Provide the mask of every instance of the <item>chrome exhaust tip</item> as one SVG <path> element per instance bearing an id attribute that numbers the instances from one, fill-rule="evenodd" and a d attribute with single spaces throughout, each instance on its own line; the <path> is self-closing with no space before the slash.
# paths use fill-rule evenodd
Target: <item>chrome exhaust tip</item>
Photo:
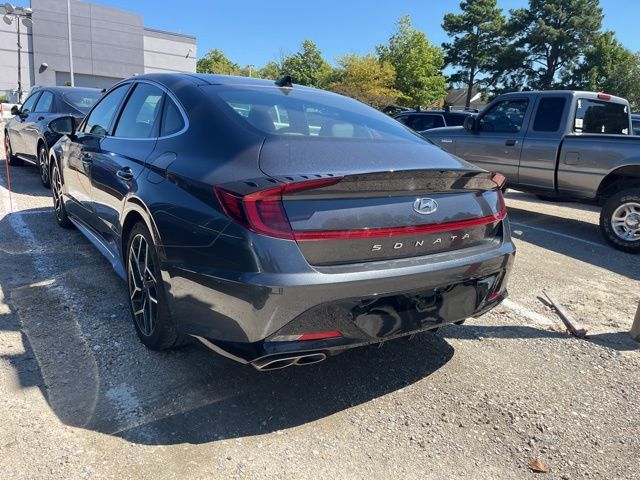
<path id="1" fill-rule="evenodd" d="M 325 353 L 316 353 L 292 356 L 274 357 L 268 357 L 260 359 L 251 364 L 258 370 L 263 371 L 268 371 L 281 369 L 296 365 L 299 366 L 309 365 L 321 362 L 327 358 Z"/>

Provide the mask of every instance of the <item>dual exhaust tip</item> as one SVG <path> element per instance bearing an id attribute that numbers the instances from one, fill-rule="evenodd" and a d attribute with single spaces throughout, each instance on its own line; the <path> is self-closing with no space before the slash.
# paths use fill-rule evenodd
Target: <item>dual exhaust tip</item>
<path id="1" fill-rule="evenodd" d="M 266 357 L 253 362 L 252 364 L 257 370 L 264 371 L 276 370 L 294 366 L 301 366 L 314 364 L 323 361 L 327 358 L 326 354 L 319 352 L 314 353 L 287 356 Z"/>

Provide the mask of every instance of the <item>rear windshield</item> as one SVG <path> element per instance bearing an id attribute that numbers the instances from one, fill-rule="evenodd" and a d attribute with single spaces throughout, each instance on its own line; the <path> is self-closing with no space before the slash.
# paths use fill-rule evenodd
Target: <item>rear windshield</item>
<path id="1" fill-rule="evenodd" d="M 600 134 L 629 134 L 629 113 L 627 104 L 587 99 L 578 99 L 574 127 L 574 131 L 583 133 Z"/>
<path id="2" fill-rule="evenodd" d="M 82 92 L 74 92 L 64 93 L 63 96 L 64 100 L 70 105 L 79 110 L 86 114 L 101 96 L 101 92 L 99 91 L 91 92 L 93 91 L 84 91 Z"/>
<path id="3" fill-rule="evenodd" d="M 357 101 L 327 92 L 296 88 L 289 89 L 257 86 L 243 87 L 215 86 L 207 89 L 216 94 L 242 119 L 257 129 L 265 133 L 286 136 L 301 136 L 315 138 L 325 137 L 353 139 L 407 140 L 418 142 L 425 142 L 422 138 L 407 129 L 390 117 Z"/>

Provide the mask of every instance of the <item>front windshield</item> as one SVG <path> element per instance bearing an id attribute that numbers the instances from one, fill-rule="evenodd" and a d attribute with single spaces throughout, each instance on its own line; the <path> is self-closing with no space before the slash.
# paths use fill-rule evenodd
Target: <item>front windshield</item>
<path id="1" fill-rule="evenodd" d="M 212 93 L 217 94 L 237 115 L 257 129 L 265 133 L 286 136 L 301 136 L 313 138 L 327 137 L 331 138 L 397 140 L 424 142 L 422 138 L 411 132 L 397 121 L 378 111 L 350 98 L 318 90 L 312 90 L 294 86 L 292 89 L 258 86 L 211 86 L 206 88 Z"/>

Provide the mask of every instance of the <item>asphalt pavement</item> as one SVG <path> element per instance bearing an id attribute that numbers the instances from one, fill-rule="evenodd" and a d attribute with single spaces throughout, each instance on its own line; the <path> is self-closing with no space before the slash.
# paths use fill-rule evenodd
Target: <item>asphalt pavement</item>
<path id="1" fill-rule="evenodd" d="M 640 472 L 640 346 L 628 334 L 640 297 L 640 257 L 611 249 L 599 235 L 597 208 L 571 203 L 549 203 L 516 191 L 506 197 L 518 252 L 506 303 L 478 320 L 376 347 L 355 350 L 316 365 L 263 373 L 224 359 L 196 344 L 168 353 L 148 352 L 137 340 L 127 307 L 125 287 L 104 258 L 77 230 L 61 230 L 55 222 L 50 193 L 40 185 L 35 167 L 13 167 L 11 202 L 7 188 L 4 161 L 0 161 L 0 458 L 2 478 L 20 479 L 53 478 L 339 478 L 534 478 L 530 462 L 536 460 L 549 470 L 545 478 L 638 478 Z M 591 333 L 586 341 L 568 337 L 553 310 L 539 299 L 547 287 Z"/>

